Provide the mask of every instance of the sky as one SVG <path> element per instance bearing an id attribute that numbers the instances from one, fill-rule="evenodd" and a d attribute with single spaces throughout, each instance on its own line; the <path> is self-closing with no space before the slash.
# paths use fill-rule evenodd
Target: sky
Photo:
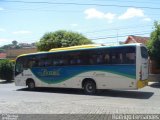
<path id="1" fill-rule="evenodd" d="M 151 32 L 154 30 L 154 21 L 159 21 L 160 11 L 160 6 L 159 8 L 160 1 L 156 0 L 114 0 L 116 1 L 110 0 L 57 0 L 0 0 L 0 46 L 11 44 L 14 39 L 20 43 L 29 43 L 38 42 L 42 38 L 45 33 L 49 32 L 53 32 L 59 30 L 67 30 L 80 33 L 84 35 L 91 40 L 96 43 L 109 44 L 116 44 L 120 41 L 125 41 L 128 35 L 135 35 L 149 37 Z"/>

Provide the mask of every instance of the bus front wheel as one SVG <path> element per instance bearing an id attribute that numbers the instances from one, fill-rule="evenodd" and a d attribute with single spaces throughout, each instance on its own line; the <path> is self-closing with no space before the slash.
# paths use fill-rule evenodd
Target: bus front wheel
<path id="1" fill-rule="evenodd" d="M 84 84 L 84 92 L 89 95 L 92 95 L 96 93 L 96 86 L 95 82 L 91 81 L 86 81 Z"/>
<path id="2" fill-rule="evenodd" d="M 29 80 L 28 79 L 27 84 L 29 90 L 34 90 L 35 88 L 35 82 L 33 80 Z"/>

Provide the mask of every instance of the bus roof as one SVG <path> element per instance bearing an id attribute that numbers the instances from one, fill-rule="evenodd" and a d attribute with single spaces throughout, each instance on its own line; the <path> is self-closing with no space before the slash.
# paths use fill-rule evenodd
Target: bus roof
<path id="1" fill-rule="evenodd" d="M 113 45 L 101 44 L 94 44 L 84 45 L 74 46 L 68 47 L 58 48 L 54 48 L 48 51 L 51 52 L 65 51 L 74 50 L 86 49 L 93 48 L 98 48 L 102 47 L 100 48 L 106 47 L 110 47 L 123 46 L 133 46 L 142 44 L 140 43 L 134 43 L 132 44 L 127 44 L 119 45 L 115 45 L 111 44 Z"/>
<path id="2" fill-rule="evenodd" d="M 91 44 L 87 45 L 83 45 L 75 46 L 67 47 L 59 48 L 55 48 L 48 51 L 50 52 L 61 51 L 64 50 L 62 51 L 67 50 L 75 50 L 80 49 L 93 48 L 98 47 L 103 45 L 100 44 Z"/>
<path id="3" fill-rule="evenodd" d="M 55 48 L 48 51 L 43 52 L 39 52 L 26 54 L 19 55 L 17 58 L 24 56 L 33 55 L 41 54 L 50 53 L 59 52 L 70 51 L 79 50 L 83 50 L 93 48 L 102 48 L 117 47 L 130 46 L 134 46 L 141 45 L 141 43 L 134 43 L 132 44 L 128 44 L 116 45 L 112 45 L 98 44 L 83 45 L 75 46 L 67 47 L 59 48 Z"/>

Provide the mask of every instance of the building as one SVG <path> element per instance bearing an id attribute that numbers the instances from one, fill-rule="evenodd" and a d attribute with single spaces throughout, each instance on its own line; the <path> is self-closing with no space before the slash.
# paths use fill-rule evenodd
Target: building
<path id="1" fill-rule="evenodd" d="M 35 43 L 30 43 L 32 44 L 26 43 L 19 43 L 18 47 L 19 46 L 21 48 L 36 48 Z"/>
<path id="2" fill-rule="evenodd" d="M 25 54 L 37 52 L 37 48 L 22 48 L 18 49 L 7 49 L 6 52 L 7 56 L 6 57 L 10 59 L 14 59 L 12 60 L 16 59 L 16 57 L 22 54 Z"/>
<path id="3" fill-rule="evenodd" d="M 3 59 L 7 57 L 5 56 L 7 56 L 5 52 L 0 52 L 0 59 Z"/>
<path id="4" fill-rule="evenodd" d="M 137 43 L 141 43 L 146 44 L 149 39 L 149 37 L 144 37 L 131 35 L 129 36 L 128 37 L 124 43 L 124 44 Z"/>

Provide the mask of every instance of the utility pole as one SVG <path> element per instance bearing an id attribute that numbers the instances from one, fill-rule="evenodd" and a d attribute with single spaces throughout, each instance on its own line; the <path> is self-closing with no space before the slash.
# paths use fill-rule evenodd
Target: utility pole
<path id="1" fill-rule="evenodd" d="M 118 37 L 118 28 L 117 31 L 117 44 L 119 44 Z"/>

